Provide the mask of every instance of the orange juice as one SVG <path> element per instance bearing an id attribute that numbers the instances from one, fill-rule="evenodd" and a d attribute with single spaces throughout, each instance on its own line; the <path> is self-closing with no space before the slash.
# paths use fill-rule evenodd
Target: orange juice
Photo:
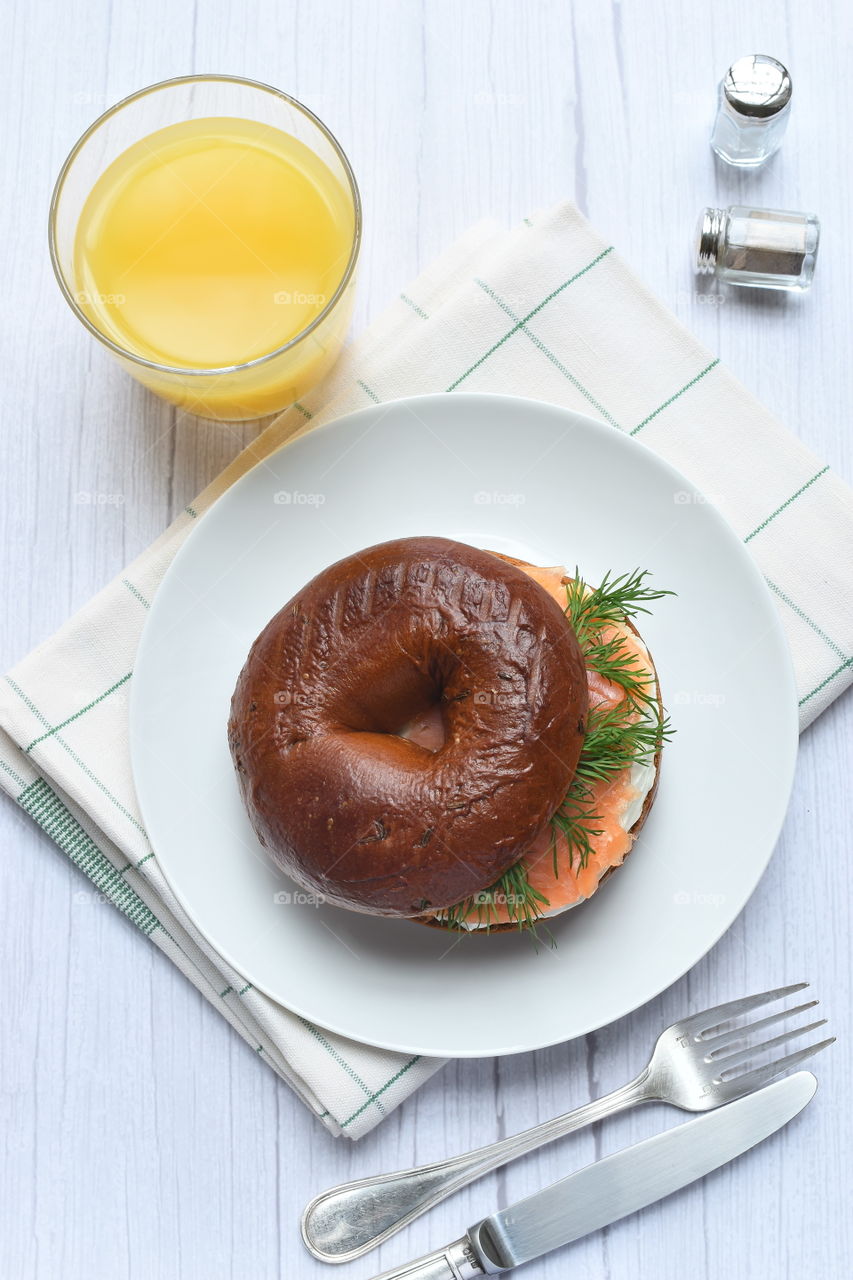
<path id="1" fill-rule="evenodd" d="M 293 401 L 322 376 L 336 356 L 350 315 L 348 306 L 335 306 L 333 327 L 325 322 L 289 351 L 274 355 L 318 320 L 343 279 L 353 247 L 355 212 L 351 193 L 308 146 L 282 130 L 248 119 L 214 117 L 174 123 L 136 142 L 113 161 L 96 182 L 81 210 L 74 243 L 74 273 L 78 304 L 99 331 L 127 352 L 170 371 L 136 366 L 132 371 L 158 392 L 207 417 L 242 418 L 258 416 Z M 228 373 L 257 360 L 259 365 Z"/>

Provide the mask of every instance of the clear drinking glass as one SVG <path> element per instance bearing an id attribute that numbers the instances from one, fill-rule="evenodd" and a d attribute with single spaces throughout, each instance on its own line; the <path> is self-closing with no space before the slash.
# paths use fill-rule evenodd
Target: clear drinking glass
<path id="1" fill-rule="evenodd" d="M 49 225 L 50 254 L 60 288 L 77 317 L 134 377 L 157 394 L 197 415 L 220 420 L 249 420 L 287 407 L 323 378 L 337 359 L 350 321 L 361 234 L 361 207 L 357 185 L 347 157 L 327 127 L 307 108 L 283 92 L 263 84 L 231 76 L 199 75 L 164 81 L 137 92 L 108 110 L 80 138 L 62 167 L 52 197 Z M 288 135 L 288 143 L 328 183 L 335 207 L 344 211 L 339 249 L 328 261 L 329 294 L 303 294 L 281 289 L 272 296 L 284 308 L 309 302 L 315 310 L 297 331 L 246 358 L 237 352 L 223 351 L 209 367 L 196 367 L 196 362 L 165 359 L 108 317 L 123 300 L 140 301 L 139 266 L 127 276 L 126 294 L 92 296 L 87 280 L 81 279 L 78 226 L 97 183 L 131 147 L 150 145 L 153 157 L 162 131 L 185 122 L 188 131 L 198 127 L 190 122 L 209 121 L 268 131 L 265 137 Z M 185 283 L 183 263 L 175 262 L 176 299 Z M 229 305 L 238 308 L 245 302 L 237 279 Z M 255 247 L 243 237 L 234 246 L 245 258 Z M 267 210 L 266 237 L 277 216 L 278 204 Z M 281 222 L 282 245 L 289 234 L 288 217 L 283 211 Z M 217 336 L 217 314 L 214 308 L 209 328 Z M 235 321 L 231 310 L 219 335 Z M 251 222 L 251 200 L 242 209 Z M 205 246 L 192 245 L 190 257 Z"/>

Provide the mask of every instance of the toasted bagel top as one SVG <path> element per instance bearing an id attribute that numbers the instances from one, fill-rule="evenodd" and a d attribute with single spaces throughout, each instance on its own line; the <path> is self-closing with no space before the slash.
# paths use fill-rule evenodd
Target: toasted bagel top
<path id="1" fill-rule="evenodd" d="M 517 861 L 548 823 L 571 783 L 582 744 L 588 700 L 584 665 L 573 630 L 556 601 L 516 565 L 464 544 L 431 536 L 387 542 L 347 557 L 318 574 L 272 619 L 253 645 L 234 692 L 228 737 L 247 809 L 260 840 L 290 877 L 343 907 L 377 914 L 411 916 L 448 906 L 489 886 Z M 446 741 L 432 752 L 403 734 L 408 721 L 435 703 L 441 705 Z"/>

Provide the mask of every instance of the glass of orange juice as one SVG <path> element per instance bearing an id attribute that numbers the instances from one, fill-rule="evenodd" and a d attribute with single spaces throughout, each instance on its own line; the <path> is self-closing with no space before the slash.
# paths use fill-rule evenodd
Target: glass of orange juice
<path id="1" fill-rule="evenodd" d="M 361 232 L 360 196 L 349 162 L 333 135 L 311 111 L 284 93 L 260 83 L 229 76 L 205 75 L 166 80 L 128 97 L 101 116 L 78 141 L 61 170 L 52 198 L 49 229 L 51 258 L 62 291 L 75 314 L 142 384 L 189 412 L 222 421 L 253 419 L 289 406 L 322 379 L 337 358 L 350 321 Z"/>

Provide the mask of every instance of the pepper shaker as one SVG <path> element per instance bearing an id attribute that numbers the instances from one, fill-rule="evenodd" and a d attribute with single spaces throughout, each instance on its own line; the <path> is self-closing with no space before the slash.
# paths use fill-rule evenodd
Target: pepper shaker
<path id="1" fill-rule="evenodd" d="M 789 211 L 732 206 L 727 209 L 706 208 L 700 219 L 697 235 L 695 269 L 698 274 L 714 274 L 729 284 L 802 292 L 812 284 L 819 239 L 819 222 L 814 214 Z"/>

